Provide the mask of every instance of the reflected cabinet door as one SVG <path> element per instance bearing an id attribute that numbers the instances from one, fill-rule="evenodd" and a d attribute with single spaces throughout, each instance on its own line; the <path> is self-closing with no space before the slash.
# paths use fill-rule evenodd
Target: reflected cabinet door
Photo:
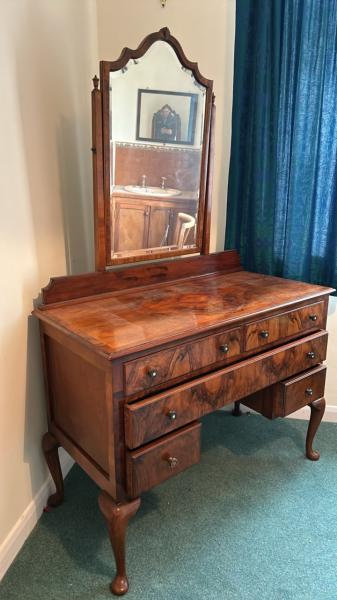
<path id="1" fill-rule="evenodd" d="M 146 247 L 153 248 L 159 248 L 168 245 L 170 237 L 172 226 L 172 210 L 165 207 L 158 207 L 152 206 L 150 214 L 150 225 L 149 229 L 148 246 Z"/>
<path id="2" fill-rule="evenodd" d="M 115 199 L 113 212 L 114 218 L 114 225 L 113 229 L 114 233 L 114 247 L 116 252 L 131 252 L 146 248 L 148 243 L 149 219 L 150 207 L 144 203 L 135 203 L 123 200 Z"/>

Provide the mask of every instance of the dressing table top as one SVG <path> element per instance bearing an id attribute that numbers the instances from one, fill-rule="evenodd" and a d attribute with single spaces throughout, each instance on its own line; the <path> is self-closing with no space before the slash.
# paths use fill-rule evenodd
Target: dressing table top
<path id="1" fill-rule="evenodd" d="M 39 310 L 39 317 L 54 324 L 83 339 L 109 358 L 114 358 L 118 356 L 178 339 L 242 320 L 252 315 L 256 317 L 277 309 L 330 293 L 332 289 L 295 281 L 242 271 L 231 273 L 216 273 L 165 283 L 156 284 L 94 296 L 84 301 L 66 303 L 62 305 L 45 307 L 49 310 Z"/>

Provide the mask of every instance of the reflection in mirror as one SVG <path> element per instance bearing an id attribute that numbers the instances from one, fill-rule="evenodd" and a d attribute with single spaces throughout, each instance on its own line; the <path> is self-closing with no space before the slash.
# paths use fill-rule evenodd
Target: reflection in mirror
<path id="1" fill-rule="evenodd" d="M 195 248 L 199 205 L 199 196 L 206 88 L 195 79 L 192 72 L 181 65 L 172 47 L 164 41 L 156 41 L 140 59 L 131 59 L 120 71 L 111 71 L 109 80 L 110 132 L 110 173 L 111 259 L 129 258 L 156 253 Z"/>

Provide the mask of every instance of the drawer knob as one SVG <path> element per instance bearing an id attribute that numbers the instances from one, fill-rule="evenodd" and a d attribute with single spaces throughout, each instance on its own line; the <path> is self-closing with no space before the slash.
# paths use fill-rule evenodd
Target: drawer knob
<path id="1" fill-rule="evenodd" d="M 305 394 L 308 396 L 312 396 L 313 394 L 313 390 L 312 388 L 308 388 L 305 390 Z"/>
<path id="2" fill-rule="evenodd" d="M 152 368 L 151 367 L 148 371 L 148 376 L 152 378 L 155 378 L 157 376 L 157 372 L 156 369 Z"/>
<path id="3" fill-rule="evenodd" d="M 221 344 L 219 348 L 221 352 L 226 354 L 227 353 L 229 352 L 229 345 L 227 344 Z"/>
<path id="4" fill-rule="evenodd" d="M 309 318 L 310 320 L 315 322 L 316 320 L 317 322 L 317 318 L 318 318 L 316 314 L 313 314 L 309 315 Z"/>
<path id="5" fill-rule="evenodd" d="M 307 357 L 311 359 L 315 359 L 316 357 L 316 356 L 315 352 L 311 351 L 310 350 L 307 354 Z"/>
<path id="6" fill-rule="evenodd" d="M 168 418 L 172 421 L 176 420 L 177 416 L 177 414 L 175 410 L 170 410 L 167 414 Z"/>
<path id="7" fill-rule="evenodd" d="M 171 457 L 170 455 L 167 460 L 169 464 L 170 468 L 172 468 L 172 469 L 176 467 L 178 463 L 178 459 L 175 457 Z"/>
<path id="8" fill-rule="evenodd" d="M 269 332 L 266 330 L 262 330 L 259 334 L 261 338 L 266 339 L 269 337 Z"/>

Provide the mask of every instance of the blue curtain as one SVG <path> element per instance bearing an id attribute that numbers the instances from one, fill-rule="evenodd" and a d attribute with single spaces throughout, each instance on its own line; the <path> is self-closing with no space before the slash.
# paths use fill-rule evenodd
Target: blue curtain
<path id="1" fill-rule="evenodd" d="M 238 248 L 244 267 L 249 270 L 328 285 L 337 286 L 337 0 L 237 0 L 231 157 L 228 190 L 227 222 L 225 248 Z"/>

